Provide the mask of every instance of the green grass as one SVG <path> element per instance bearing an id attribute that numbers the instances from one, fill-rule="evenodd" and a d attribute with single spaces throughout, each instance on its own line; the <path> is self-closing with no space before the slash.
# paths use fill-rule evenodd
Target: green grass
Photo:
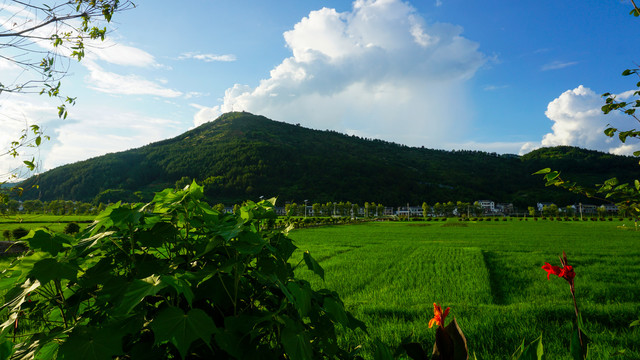
<path id="1" fill-rule="evenodd" d="M 0 235 L 5 230 L 12 230 L 19 227 L 22 227 L 29 230 L 41 227 L 45 227 L 53 231 L 62 232 L 67 224 L 71 222 L 77 222 L 80 226 L 83 229 L 92 222 L 96 215 L 59 215 L 37 214 L 24 214 L 26 215 L 0 216 Z M 1 236 L 0 236 L 0 240 L 4 240 Z"/>
<path id="2" fill-rule="evenodd" d="M 447 222 L 401 223 L 371 223 L 360 225 L 324 227 L 292 231 L 291 235 L 299 248 L 309 250 L 325 269 L 326 282 L 300 266 L 297 275 L 310 281 L 315 288 L 326 287 L 339 293 L 350 311 L 368 325 L 370 337 L 361 332 L 345 334 L 343 341 L 354 345 L 363 344 L 366 352 L 371 351 L 372 338 L 379 338 L 393 346 L 413 332 L 415 340 L 421 340 L 430 349 L 436 331 L 426 326 L 433 313 L 433 301 L 452 308 L 450 316 L 455 316 L 468 339 L 470 351 L 485 359 L 507 359 L 524 338 L 530 341 L 542 334 L 547 359 L 570 359 L 568 352 L 571 322 L 575 317 L 568 284 L 562 279 L 555 277 L 548 281 L 541 267 L 546 261 L 559 266 L 558 256 L 564 249 L 577 274 L 575 281 L 578 301 L 592 344 L 592 359 L 606 359 L 617 350 L 626 349 L 626 359 L 640 359 L 640 329 L 628 327 L 640 314 L 640 232 L 632 231 L 634 225 L 631 221 L 593 222 L 553 221 L 459 222 L 451 220 Z M 298 262 L 301 252 L 294 254 Z"/>

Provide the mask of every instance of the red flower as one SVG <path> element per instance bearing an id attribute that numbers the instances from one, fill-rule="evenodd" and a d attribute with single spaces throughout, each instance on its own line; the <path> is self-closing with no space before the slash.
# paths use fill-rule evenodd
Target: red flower
<path id="1" fill-rule="evenodd" d="M 573 287 L 573 281 L 576 275 L 574 271 L 572 266 L 567 265 L 567 260 L 566 255 L 563 251 L 563 255 L 560 259 L 563 266 L 561 267 L 551 265 L 547 263 L 541 268 L 547 271 L 547 276 L 549 280 L 550 275 L 552 274 L 565 279 Z"/>
<path id="2" fill-rule="evenodd" d="M 434 303 L 434 316 L 429 322 L 429 328 L 430 328 L 435 324 L 443 328 L 445 319 L 451 309 L 448 306 L 443 313 L 441 306 L 436 303 Z"/>

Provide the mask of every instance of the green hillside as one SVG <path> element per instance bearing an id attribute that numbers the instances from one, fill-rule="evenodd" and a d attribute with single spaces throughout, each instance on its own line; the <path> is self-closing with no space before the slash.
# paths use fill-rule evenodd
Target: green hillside
<path id="1" fill-rule="evenodd" d="M 306 199 L 312 202 L 347 200 L 354 202 L 372 201 L 389 205 L 457 200 L 471 201 L 483 198 L 524 205 L 540 201 L 554 201 L 568 203 L 578 200 L 576 196 L 556 189 L 545 188 L 540 177 L 529 175 L 541 168 L 550 167 L 597 182 L 619 174 L 630 178 L 637 169 L 637 162 L 632 158 L 568 147 L 537 150 L 524 156 L 490 154 L 476 151 L 448 151 L 409 147 L 380 140 L 365 139 L 329 131 L 320 131 L 276 121 L 244 112 L 224 114 L 215 121 L 204 124 L 177 137 L 119 153 L 113 153 L 53 169 L 26 181 L 22 186 L 27 189 L 24 198 L 58 199 L 90 201 L 95 199 L 132 201 L 140 199 L 148 200 L 153 192 L 172 186 L 184 176 L 206 184 L 207 194 L 211 201 L 231 203 L 251 198 L 278 196 L 281 201 L 302 201 Z"/>

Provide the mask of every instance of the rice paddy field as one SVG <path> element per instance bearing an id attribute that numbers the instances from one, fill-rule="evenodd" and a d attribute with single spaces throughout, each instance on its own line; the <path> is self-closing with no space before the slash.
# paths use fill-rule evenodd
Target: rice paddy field
<path id="1" fill-rule="evenodd" d="M 53 231 L 62 232 L 67 224 L 71 222 L 76 222 L 83 229 L 92 222 L 96 215 L 54 215 L 32 214 L 26 214 L 28 215 L 12 216 L 4 216 L 0 217 L 0 234 L 5 230 L 12 230 L 19 227 L 24 228 L 28 230 L 40 227 L 45 227 Z"/>
<path id="2" fill-rule="evenodd" d="M 577 301 L 585 323 L 586 332 L 591 340 L 590 359 L 608 359 L 621 350 L 620 359 L 640 359 L 640 328 L 628 326 L 640 317 L 640 231 L 636 231 L 632 221 L 517 221 L 462 222 L 452 219 L 445 222 L 374 222 L 357 225 L 332 226 L 295 230 L 289 233 L 300 249 L 309 250 L 325 269 L 325 282 L 302 265 L 296 269 L 297 275 L 309 281 L 315 289 L 325 287 L 338 292 L 350 311 L 367 324 L 369 335 L 361 331 L 345 333 L 341 340 L 353 346 L 362 344 L 366 358 L 371 356 L 373 339 L 379 339 L 393 347 L 410 335 L 431 350 L 436 328 L 428 329 L 428 321 L 433 315 L 433 302 L 452 308 L 448 319 L 455 316 L 467 339 L 471 357 L 475 353 L 479 359 L 508 359 L 524 338 L 528 343 L 542 335 L 546 359 L 569 359 L 569 339 L 575 315 L 568 282 L 553 275 L 549 281 L 541 266 L 546 262 L 560 266 L 559 256 L 564 250 L 576 273 L 575 284 Z M 294 253 L 295 263 L 302 257 L 302 251 Z"/>

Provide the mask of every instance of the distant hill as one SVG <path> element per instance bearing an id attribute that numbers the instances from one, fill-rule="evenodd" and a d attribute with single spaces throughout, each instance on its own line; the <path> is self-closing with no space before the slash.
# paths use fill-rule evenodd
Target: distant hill
<path id="1" fill-rule="evenodd" d="M 563 175 L 599 182 L 616 175 L 631 179 L 638 170 L 636 159 L 570 147 L 540 149 L 523 156 L 493 154 L 477 151 L 447 151 L 410 147 L 380 140 L 365 139 L 330 131 L 319 131 L 272 120 L 245 112 L 229 113 L 174 138 L 150 144 L 140 148 L 114 153 L 59 167 L 29 179 L 21 185 L 27 190 L 37 183 L 38 187 L 25 192 L 25 198 L 101 201 L 121 199 L 126 201 L 149 200 L 154 192 L 174 185 L 185 176 L 205 184 L 206 194 L 212 202 L 234 203 L 249 199 L 277 196 L 281 202 L 290 201 L 303 202 L 349 201 L 361 203 L 368 201 L 390 205 L 417 204 L 447 201 L 488 199 L 525 206 L 540 201 L 554 201 L 563 204 L 581 200 L 574 195 L 557 189 L 545 188 L 541 176 L 530 176 L 534 171 L 547 167 L 563 171 Z"/>

